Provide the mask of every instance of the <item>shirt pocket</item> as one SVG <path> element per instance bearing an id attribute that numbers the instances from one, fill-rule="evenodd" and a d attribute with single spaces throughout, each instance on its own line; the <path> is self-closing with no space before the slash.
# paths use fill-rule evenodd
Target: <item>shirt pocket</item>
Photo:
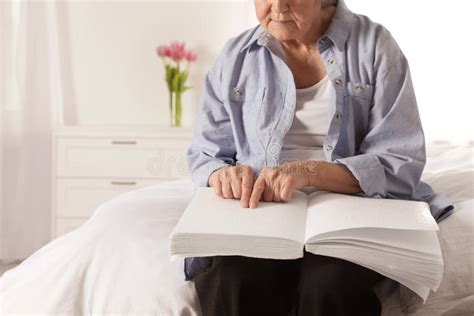
<path id="1" fill-rule="evenodd" d="M 232 86 L 228 88 L 229 92 L 228 97 L 229 101 L 237 102 L 256 101 L 262 101 L 265 93 L 266 87 L 263 86 L 251 88 L 251 87 L 236 86 Z"/>
<path id="2" fill-rule="evenodd" d="M 372 100 L 374 91 L 374 86 L 369 84 L 363 83 L 349 82 L 348 81 L 346 85 L 347 87 L 345 95 L 346 96 L 351 96 Z"/>
<path id="3" fill-rule="evenodd" d="M 359 111 L 364 111 L 368 112 L 372 106 L 373 100 L 373 96 L 375 87 L 372 85 L 364 83 L 352 82 L 347 82 L 344 96 L 344 100 L 346 104 Z"/>
<path id="4" fill-rule="evenodd" d="M 357 82 L 346 82 L 346 89 L 344 93 L 344 109 L 346 120 L 345 124 L 352 135 L 353 139 L 354 139 L 356 148 L 358 148 L 362 140 L 369 130 L 369 122 L 370 112 L 373 106 L 373 101 L 374 87 L 373 85 Z"/>
<path id="5" fill-rule="evenodd" d="M 261 114 L 262 106 L 265 96 L 266 88 L 265 86 L 253 87 L 233 86 L 229 87 L 228 100 L 230 109 L 234 115 L 233 116 L 236 120 L 236 125 L 240 125 L 247 135 L 256 133 L 257 125 L 259 118 Z"/>

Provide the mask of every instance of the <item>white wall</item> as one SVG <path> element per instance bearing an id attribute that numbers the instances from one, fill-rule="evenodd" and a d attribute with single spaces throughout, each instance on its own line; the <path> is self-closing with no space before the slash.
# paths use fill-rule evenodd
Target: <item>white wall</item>
<path id="1" fill-rule="evenodd" d="M 472 74 L 474 70 L 474 54 L 473 43 L 474 20 L 472 16 L 474 8 L 474 1 L 470 0 L 447 1 L 441 0 L 383 0 L 346 0 L 348 7 L 355 12 L 369 16 L 371 19 L 384 25 L 389 29 L 408 59 L 421 116 L 425 133 L 427 139 L 448 139 L 457 143 L 463 143 L 474 138 L 474 100 L 472 96 Z"/>
<path id="2" fill-rule="evenodd" d="M 184 96 L 183 126 L 192 126 L 192 118 L 201 94 L 202 80 L 209 66 L 228 38 L 241 32 L 248 23 L 248 3 L 244 1 L 175 1 L 128 1 L 124 2 L 106 1 L 69 1 L 66 12 L 70 37 L 71 70 L 72 78 L 70 93 L 74 94 L 71 100 L 77 108 L 77 123 L 84 125 L 168 125 L 168 94 L 164 79 L 164 67 L 155 52 L 156 46 L 169 43 L 174 40 L 183 41 L 198 52 L 198 63 L 193 65 L 188 83 L 195 88 L 186 92 Z"/>
<path id="3" fill-rule="evenodd" d="M 227 39 L 256 24 L 252 0 L 230 1 L 173 1 L 118 2 L 110 1 L 72 1 L 68 3 L 67 17 L 69 31 L 72 37 L 70 44 L 72 63 L 71 101 L 77 106 L 79 124 L 88 125 L 144 124 L 149 125 L 166 125 L 168 121 L 167 102 L 168 98 L 163 78 L 163 67 L 153 51 L 156 46 L 174 40 L 182 40 L 197 50 L 200 56 L 197 65 L 191 70 L 191 83 L 196 88 L 186 93 L 184 125 L 191 126 L 194 112 L 199 100 L 204 74 L 216 55 Z M 474 5 L 474 1 L 462 0 L 451 2 L 436 0 L 346 0 L 348 7 L 357 13 L 361 13 L 386 26 L 391 32 L 408 58 L 425 132 L 427 139 L 450 139 L 462 143 L 473 136 L 472 117 L 474 104 L 470 90 L 472 84 L 471 73 L 474 69 L 472 58 L 474 52 L 470 43 L 474 26 L 473 20 L 470 16 Z"/>

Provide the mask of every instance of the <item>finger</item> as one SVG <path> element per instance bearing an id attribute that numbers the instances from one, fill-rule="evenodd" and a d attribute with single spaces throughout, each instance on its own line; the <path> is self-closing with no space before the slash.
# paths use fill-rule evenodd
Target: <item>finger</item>
<path id="1" fill-rule="evenodd" d="M 277 202 L 281 202 L 282 201 L 280 195 L 281 192 L 280 191 L 281 181 L 278 179 L 277 179 L 273 187 L 273 201 Z"/>
<path id="2" fill-rule="evenodd" d="M 274 194 L 273 191 L 273 181 L 270 182 L 272 183 L 266 183 L 265 188 L 263 194 L 264 198 L 264 201 L 271 202 L 273 201 Z"/>
<path id="3" fill-rule="evenodd" d="M 264 177 L 258 177 L 254 184 L 249 203 L 250 208 L 254 208 L 257 207 L 259 201 L 265 189 L 266 184 L 265 181 Z"/>
<path id="4" fill-rule="evenodd" d="M 221 181 L 217 178 L 213 183 L 213 187 L 216 195 L 222 198 L 224 197 L 222 191 L 222 186 Z"/>
<path id="5" fill-rule="evenodd" d="M 222 181 L 222 186 L 223 194 L 224 198 L 229 199 L 233 199 L 233 195 L 231 186 L 230 181 L 230 180 L 228 177 L 224 177 L 224 178 Z"/>
<path id="6" fill-rule="evenodd" d="M 209 177 L 208 182 L 209 186 L 214 187 L 219 177 L 218 171 L 214 171 L 214 173 L 213 171 Z"/>
<path id="7" fill-rule="evenodd" d="M 239 199 L 240 199 L 241 195 L 241 182 L 242 182 L 239 168 L 238 167 L 234 167 L 231 171 L 231 186 L 233 193 L 234 198 Z"/>
<path id="8" fill-rule="evenodd" d="M 240 178 L 236 178 L 231 184 L 233 193 L 235 199 L 239 199 L 241 198 L 242 190 L 242 181 Z"/>
<path id="9" fill-rule="evenodd" d="M 243 177 L 242 180 L 242 191 L 241 202 L 241 206 L 245 208 L 249 207 L 249 202 L 252 191 L 253 184 L 254 180 L 254 176 L 252 171 L 251 170 L 249 171 L 244 171 Z"/>
<path id="10" fill-rule="evenodd" d="M 284 202 L 288 202 L 291 200 L 294 189 L 294 187 L 293 182 L 291 178 L 288 178 L 283 184 L 281 188 L 281 198 Z"/>

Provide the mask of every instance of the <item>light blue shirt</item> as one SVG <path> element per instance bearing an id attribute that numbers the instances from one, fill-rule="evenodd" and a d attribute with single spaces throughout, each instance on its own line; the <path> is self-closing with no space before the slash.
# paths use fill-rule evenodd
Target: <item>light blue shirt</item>
<path id="1" fill-rule="evenodd" d="M 357 179 L 363 192 L 354 194 L 376 198 L 392 198 L 424 201 L 429 204 L 432 215 L 438 222 L 450 215 L 454 207 L 441 192 L 435 192 L 428 184 L 420 180 L 426 161 L 425 140 L 407 60 L 388 29 L 364 16 L 350 12 L 344 1 L 340 0 L 327 32 L 316 42 L 335 90 L 335 103 L 330 105 L 330 124 L 323 145 L 325 161 L 345 165 Z M 213 171 L 224 166 L 240 164 L 252 166 L 256 176 L 265 166 L 277 166 L 284 137 L 291 126 L 295 111 L 296 91 L 293 75 L 286 63 L 281 44 L 259 25 L 229 39 L 206 75 L 201 102 L 195 120 L 192 143 L 187 152 L 187 160 L 195 189 L 199 186 L 208 186 L 208 178 Z"/>

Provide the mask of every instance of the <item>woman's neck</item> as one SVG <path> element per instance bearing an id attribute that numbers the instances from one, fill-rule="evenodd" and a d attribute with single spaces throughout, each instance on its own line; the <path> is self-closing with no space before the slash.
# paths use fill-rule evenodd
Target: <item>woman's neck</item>
<path id="1" fill-rule="evenodd" d="M 331 22 L 333 16 L 337 8 L 336 6 L 328 6 L 322 10 L 320 24 L 316 24 L 303 36 L 299 39 L 295 39 L 284 41 L 280 41 L 285 51 L 292 55 L 304 55 L 311 54 L 315 48 L 318 39 L 324 34 L 325 34 Z"/>

